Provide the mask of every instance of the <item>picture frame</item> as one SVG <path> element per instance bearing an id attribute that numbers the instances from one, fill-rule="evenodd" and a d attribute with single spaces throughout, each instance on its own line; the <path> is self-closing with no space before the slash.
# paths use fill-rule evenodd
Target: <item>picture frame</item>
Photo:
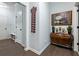
<path id="1" fill-rule="evenodd" d="M 52 26 L 57 25 L 72 25 L 72 11 L 64 11 L 66 12 L 55 13 L 57 14 L 52 14 L 51 19 L 51 24 Z"/>

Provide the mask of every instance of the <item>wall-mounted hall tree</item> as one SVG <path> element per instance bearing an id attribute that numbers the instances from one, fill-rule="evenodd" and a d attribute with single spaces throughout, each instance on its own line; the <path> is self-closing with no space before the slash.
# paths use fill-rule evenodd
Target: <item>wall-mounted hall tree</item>
<path id="1" fill-rule="evenodd" d="M 35 31 L 36 29 L 36 12 L 37 8 L 35 7 L 34 6 L 31 10 L 31 32 L 33 33 L 37 32 Z"/>

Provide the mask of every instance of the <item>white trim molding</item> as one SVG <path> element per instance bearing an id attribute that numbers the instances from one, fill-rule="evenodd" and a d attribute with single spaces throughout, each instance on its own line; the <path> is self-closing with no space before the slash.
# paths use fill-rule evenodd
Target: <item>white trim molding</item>
<path id="1" fill-rule="evenodd" d="M 0 40 L 5 40 L 10 38 L 8 37 L 4 38 L 6 37 L 1 38 L 0 36 Z"/>
<path id="2" fill-rule="evenodd" d="M 78 50 L 78 54 L 79 56 L 79 52 Z"/>
<path id="3" fill-rule="evenodd" d="M 14 39 L 15 43 L 19 43 L 21 46 L 25 47 L 25 45 L 24 44 L 20 44 L 22 43 L 20 42 L 16 39 L 15 40 Z"/>
<path id="4" fill-rule="evenodd" d="M 24 48 L 25 51 L 28 51 L 30 49 L 28 48 Z"/>
<path id="5" fill-rule="evenodd" d="M 28 51 L 29 50 L 39 55 L 40 55 L 40 52 L 34 49 L 29 47 L 30 48 L 24 48 L 25 51 Z"/>

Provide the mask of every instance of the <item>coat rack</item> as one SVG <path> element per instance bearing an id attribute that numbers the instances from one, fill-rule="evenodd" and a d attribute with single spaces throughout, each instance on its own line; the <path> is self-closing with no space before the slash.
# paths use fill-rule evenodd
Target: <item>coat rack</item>
<path id="1" fill-rule="evenodd" d="M 33 33 L 37 32 L 35 31 L 36 29 L 36 12 L 37 8 L 35 7 L 34 6 L 31 10 L 31 32 Z"/>

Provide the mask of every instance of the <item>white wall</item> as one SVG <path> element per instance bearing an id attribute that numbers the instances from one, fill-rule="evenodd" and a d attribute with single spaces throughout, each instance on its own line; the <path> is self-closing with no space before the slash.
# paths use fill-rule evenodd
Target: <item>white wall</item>
<path id="1" fill-rule="evenodd" d="M 39 25 L 38 27 L 39 23 L 39 17 L 38 19 L 39 16 L 38 11 L 39 13 L 39 9 L 38 2 L 27 2 L 29 3 L 25 2 L 20 2 L 25 5 L 26 5 L 26 45 L 25 50 L 30 50 L 28 49 L 32 50 L 30 49 L 38 50 L 39 48 L 38 49 L 39 45 L 39 39 L 38 34 L 39 36 L 38 29 Z M 36 19 L 36 33 L 31 33 L 31 9 L 33 6 L 38 8 L 37 9 L 36 16 L 37 14 Z"/>
<path id="2" fill-rule="evenodd" d="M 16 22 L 15 24 L 16 20 L 15 10 L 15 6 L 14 5 L 10 6 L 9 4 L 10 10 L 9 9 L 10 13 L 10 20 L 9 25 L 10 31 L 9 29 L 9 34 L 13 34 L 16 35 Z"/>
<path id="3" fill-rule="evenodd" d="M 44 50 L 50 43 L 50 26 L 49 22 L 50 24 L 49 19 L 49 12 L 48 3 L 41 3 L 35 2 L 31 2 L 27 4 L 27 23 L 28 21 L 27 28 L 28 26 L 27 32 L 28 30 L 27 37 L 28 35 L 27 42 L 27 48 L 25 49 L 29 49 L 33 51 L 37 52 L 37 54 L 40 54 L 43 50 L 44 52 Z M 36 16 L 36 33 L 32 33 L 31 30 L 31 8 L 33 7 L 37 7 Z"/>
<path id="4" fill-rule="evenodd" d="M 38 15 L 39 11 L 39 5 L 38 4 L 40 3 L 36 2 L 30 2 L 29 5 L 30 3 L 29 8 L 30 13 L 29 11 L 30 14 L 29 19 L 30 17 L 29 21 L 30 19 L 30 35 L 29 38 L 30 36 L 29 42 L 29 46 L 34 49 L 38 51 L 39 51 L 39 13 Z M 31 11 L 32 7 L 37 7 L 36 16 L 36 33 L 32 33 L 31 30 Z"/>
<path id="5" fill-rule="evenodd" d="M 49 3 L 50 7 L 49 5 L 50 9 L 50 21 L 51 23 L 51 15 L 53 14 L 62 12 L 67 11 L 72 11 L 74 6 L 74 2 L 70 3 L 72 2 L 65 3 L 67 2 L 52 2 L 54 3 Z M 66 28 L 69 26 L 64 26 Z M 50 25 L 51 25 L 52 24 L 50 24 Z M 62 27 L 62 26 L 61 25 L 61 27 Z M 51 31 L 52 31 L 52 30 L 51 29 Z M 67 30 L 66 29 L 66 31 L 67 31 Z"/>
<path id="6" fill-rule="evenodd" d="M 77 9 L 75 6 L 75 2 L 52 2 L 54 3 L 49 3 L 50 7 L 50 23 L 51 21 L 51 14 L 60 13 L 61 12 L 68 11 L 72 11 L 72 25 L 74 38 L 74 50 L 77 51 L 78 51 L 78 45 L 77 47 L 78 37 L 78 33 L 77 35 L 78 31 L 77 29 L 78 21 L 77 16 L 78 16 L 76 11 Z M 67 26 L 64 26 L 64 28 L 67 28 Z M 51 28 L 51 23 L 50 26 Z M 52 32 L 52 29 L 51 30 Z"/>
<path id="7" fill-rule="evenodd" d="M 47 48 L 47 47 L 50 43 L 50 20 L 49 16 L 50 18 L 49 11 L 49 7 L 48 3 L 44 2 L 40 2 L 42 3 L 39 3 L 39 38 L 40 46 L 40 50 L 42 50 L 46 48 Z"/>

